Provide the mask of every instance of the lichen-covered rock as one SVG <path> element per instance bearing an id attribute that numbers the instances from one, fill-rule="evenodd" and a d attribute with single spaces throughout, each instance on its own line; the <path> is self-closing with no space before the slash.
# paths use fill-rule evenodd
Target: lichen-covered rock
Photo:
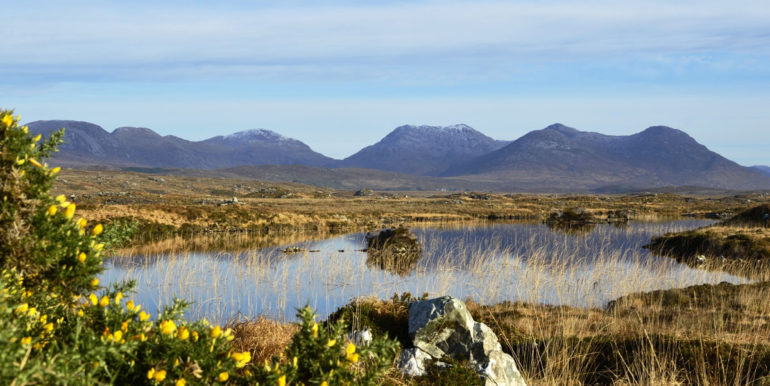
<path id="1" fill-rule="evenodd" d="M 414 377 L 427 375 L 426 362 L 432 359 L 432 357 L 418 348 L 406 348 L 401 351 L 396 361 L 396 367 L 403 373 Z"/>
<path id="2" fill-rule="evenodd" d="M 463 302 L 451 297 L 442 297 L 414 303 L 410 306 L 408 328 L 415 348 L 403 350 L 398 363 L 403 372 L 411 375 L 425 372 L 424 363 L 427 359 L 444 360 L 449 358 L 468 362 L 480 376 L 484 377 L 486 385 L 526 385 L 512 357 L 504 353 L 495 334 L 489 327 L 482 323 L 475 322 Z M 428 355 L 423 359 L 422 354 Z"/>

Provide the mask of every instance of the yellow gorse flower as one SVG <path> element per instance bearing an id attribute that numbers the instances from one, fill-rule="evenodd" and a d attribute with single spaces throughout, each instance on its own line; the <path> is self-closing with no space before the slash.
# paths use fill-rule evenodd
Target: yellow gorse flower
<path id="1" fill-rule="evenodd" d="M 197 331 L 193 331 L 192 333 L 193 341 L 196 342 L 199 340 L 199 335 Z"/>
<path id="2" fill-rule="evenodd" d="M 49 171 L 53 175 L 58 174 L 60 172 L 61 168 L 62 167 L 55 167 Z"/>
<path id="3" fill-rule="evenodd" d="M 29 161 L 30 163 L 39 168 L 40 168 L 44 167 L 36 160 L 34 158 L 30 158 Z"/>
<path id="4" fill-rule="evenodd" d="M 118 292 L 115 297 L 115 303 L 118 304 L 119 304 L 121 300 L 122 300 L 124 296 L 122 292 Z"/>
<path id="5" fill-rule="evenodd" d="M 55 205 L 51 205 L 47 210 L 47 214 L 50 216 L 54 216 L 57 212 L 57 206 Z"/>
<path id="6" fill-rule="evenodd" d="M 218 380 L 221 382 L 226 382 L 229 378 L 229 373 L 227 372 L 221 372 L 218 376 Z"/>
<path id="7" fill-rule="evenodd" d="M 29 309 L 29 307 L 27 303 L 26 303 L 19 305 L 15 310 L 15 314 L 17 315 L 26 314 Z"/>
<path id="8" fill-rule="evenodd" d="M 95 278 L 91 280 L 90 284 L 92 288 L 98 287 L 99 283 L 99 282 L 98 278 Z"/>
<path id="9" fill-rule="evenodd" d="M 95 306 L 98 304 L 98 299 L 96 295 L 92 293 L 88 297 L 92 305 Z"/>
<path id="10" fill-rule="evenodd" d="M 24 345 L 29 345 L 31 342 L 31 337 L 25 337 L 21 339 L 21 343 Z"/>
<path id="11" fill-rule="evenodd" d="M 146 311 L 141 311 L 139 315 L 139 320 L 143 322 L 149 320 L 150 316 L 151 315 L 145 312 Z"/>
<path id="12" fill-rule="evenodd" d="M 157 370 L 154 375 L 154 380 L 158 382 L 163 382 L 161 381 L 165 380 L 167 372 L 164 370 Z"/>
<path id="13" fill-rule="evenodd" d="M 314 323 L 311 329 L 312 333 L 312 336 L 315 337 L 317 336 L 319 327 L 317 323 Z"/>
<path id="14" fill-rule="evenodd" d="M 106 307 L 109 305 L 110 301 L 109 297 L 105 296 L 103 296 L 100 300 L 99 305 L 102 307 Z"/>
<path id="15" fill-rule="evenodd" d="M 219 337 L 222 333 L 222 331 L 220 327 L 218 326 L 214 326 L 216 327 L 211 328 L 210 333 L 212 337 L 213 338 L 215 339 Z"/>
<path id="16" fill-rule="evenodd" d="M 69 220 L 71 220 L 74 216 L 76 208 L 76 205 L 71 203 L 71 204 L 68 205 L 65 210 L 65 217 Z"/>
<path id="17" fill-rule="evenodd" d="M 87 220 L 84 218 L 80 218 L 77 222 L 77 224 L 81 229 L 85 227 L 87 224 Z"/>
<path id="18" fill-rule="evenodd" d="M 33 142 L 38 142 L 42 137 L 42 135 L 41 134 L 37 134 L 36 136 L 32 138 Z"/>
<path id="19" fill-rule="evenodd" d="M 242 368 L 251 361 L 251 354 L 248 350 L 243 352 L 237 352 L 232 354 L 231 356 L 236 362 L 236 367 L 238 368 Z"/>
<path id="20" fill-rule="evenodd" d="M 285 374 L 278 378 L 277 382 L 279 386 L 285 386 L 286 384 L 286 376 Z"/>
<path id="21" fill-rule="evenodd" d="M 328 386 L 328 383 L 325 381 L 323 381 L 320 386 Z"/>
<path id="22" fill-rule="evenodd" d="M 177 327 L 175 323 L 171 320 L 165 320 L 160 323 L 160 330 L 163 335 L 171 335 L 175 333 L 177 329 Z"/>
<path id="23" fill-rule="evenodd" d="M 186 340 L 189 338 L 190 334 L 190 332 L 188 328 L 184 326 L 183 326 L 179 328 L 177 332 L 177 338 L 181 340 Z"/>
<path id="24" fill-rule="evenodd" d="M 349 343 L 346 347 L 345 351 L 346 353 L 346 358 L 349 362 L 354 363 L 358 362 L 359 358 L 359 354 L 355 352 L 356 348 L 354 344 L 353 343 Z"/>
<path id="25" fill-rule="evenodd" d="M 181 378 L 176 381 L 175 386 L 186 386 L 186 380 L 183 378 Z"/>
<path id="26" fill-rule="evenodd" d="M 156 371 L 155 372 L 155 368 L 151 368 L 147 373 L 147 379 L 153 379 L 154 376 Z"/>
<path id="27" fill-rule="evenodd" d="M 328 339 L 326 345 L 328 347 L 332 347 L 336 344 L 336 340 L 332 339 Z"/>
<path id="28" fill-rule="evenodd" d="M 103 226 L 102 224 L 98 224 L 93 228 L 92 233 L 95 236 L 101 234 L 103 231 Z"/>
<path id="29" fill-rule="evenodd" d="M 61 194 L 57 196 L 56 195 L 55 199 L 58 203 L 62 203 L 62 202 L 66 201 L 66 199 L 65 195 Z"/>
<path id="30" fill-rule="evenodd" d="M 129 300 L 126 304 L 126 309 L 130 311 L 134 311 L 135 307 L 134 301 L 133 300 Z"/>
<path id="31" fill-rule="evenodd" d="M 6 127 L 10 127 L 12 125 L 13 121 L 12 115 L 8 114 L 4 116 L 3 115 L 2 122 Z"/>
<path id="32" fill-rule="evenodd" d="M 84 252 L 80 252 L 77 258 L 77 259 L 80 263 L 84 263 L 86 261 L 87 257 L 87 256 Z"/>
<path id="33" fill-rule="evenodd" d="M 44 325 L 44 331 L 48 333 L 52 332 L 54 328 L 54 324 L 52 323 L 48 323 Z"/>

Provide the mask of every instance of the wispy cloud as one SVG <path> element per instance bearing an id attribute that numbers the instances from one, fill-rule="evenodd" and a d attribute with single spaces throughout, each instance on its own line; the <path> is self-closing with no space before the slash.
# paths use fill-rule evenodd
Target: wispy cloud
<path id="1" fill-rule="evenodd" d="M 760 149 L 770 143 L 769 121 L 770 81 L 770 10 L 766 0 L 630 0 L 430 1 L 294 0 L 272 1 L 259 0 L 69 1 L 13 1 L 3 5 L 4 18 L 0 26 L 0 104 L 15 107 L 28 120 L 62 118 L 90 120 L 110 128 L 125 125 L 148 126 L 164 134 L 200 138 L 263 126 L 306 141 L 320 151 L 340 157 L 351 153 L 403 123 L 451 124 L 463 121 L 495 137 L 510 139 L 558 120 L 582 129 L 627 134 L 656 123 L 682 128 L 718 151 L 730 139 L 726 155 L 747 163 L 770 163 Z"/>
<path id="2" fill-rule="evenodd" d="M 765 1 L 604 1 L 444 2 L 385 3 L 373 6 L 363 2 L 304 6 L 264 7 L 258 2 L 226 2 L 220 7 L 190 3 L 158 5 L 153 2 L 110 3 L 98 2 L 36 2 L 34 7 L 25 2 L 15 2 L 7 12 L 16 16 L 5 20 L 0 28 L 5 54 L 0 59 L 3 78 L 17 77 L 46 81 L 63 80 L 184 78 L 201 76 L 315 78 L 344 73 L 353 78 L 397 77 L 399 73 L 429 69 L 455 75 L 472 73 L 473 64 L 504 73 L 517 65 L 558 61 L 666 59 L 686 62 L 697 56 L 716 53 L 734 55 L 770 55 L 770 9 Z"/>

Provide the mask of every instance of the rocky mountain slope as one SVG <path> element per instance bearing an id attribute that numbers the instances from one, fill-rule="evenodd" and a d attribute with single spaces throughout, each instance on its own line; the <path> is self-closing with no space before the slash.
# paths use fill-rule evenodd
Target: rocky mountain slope
<path id="1" fill-rule="evenodd" d="M 439 175 L 447 169 L 449 165 L 460 164 L 505 146 L 508 142 L 495 140 L 463 124 L 443 127 L 406 125 L 398 127 L 378 142 L 359 151 L 341 162 L 339 166 L 355 168 L 363 168 L 431 176 Z"/>

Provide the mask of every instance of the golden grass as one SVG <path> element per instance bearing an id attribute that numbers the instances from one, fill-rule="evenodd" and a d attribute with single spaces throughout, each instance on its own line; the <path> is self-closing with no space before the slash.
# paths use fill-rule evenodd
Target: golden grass
<path id="1" fill-rule="evenodd" d="M 249 351 L 252 356 L 252 363 L 259 365 L 263 364 L 265 360 L 272 361 L 273 357 L 280 357 L 289 345 L 294 334 L 299 330 L 299 325 L 292 323 L 283 323 L 262 317 L 251 320 L 231 321 L 226 324 L 226 328 L 232 328 L 234 336 L 232 349 L 238 352 Z"/>

